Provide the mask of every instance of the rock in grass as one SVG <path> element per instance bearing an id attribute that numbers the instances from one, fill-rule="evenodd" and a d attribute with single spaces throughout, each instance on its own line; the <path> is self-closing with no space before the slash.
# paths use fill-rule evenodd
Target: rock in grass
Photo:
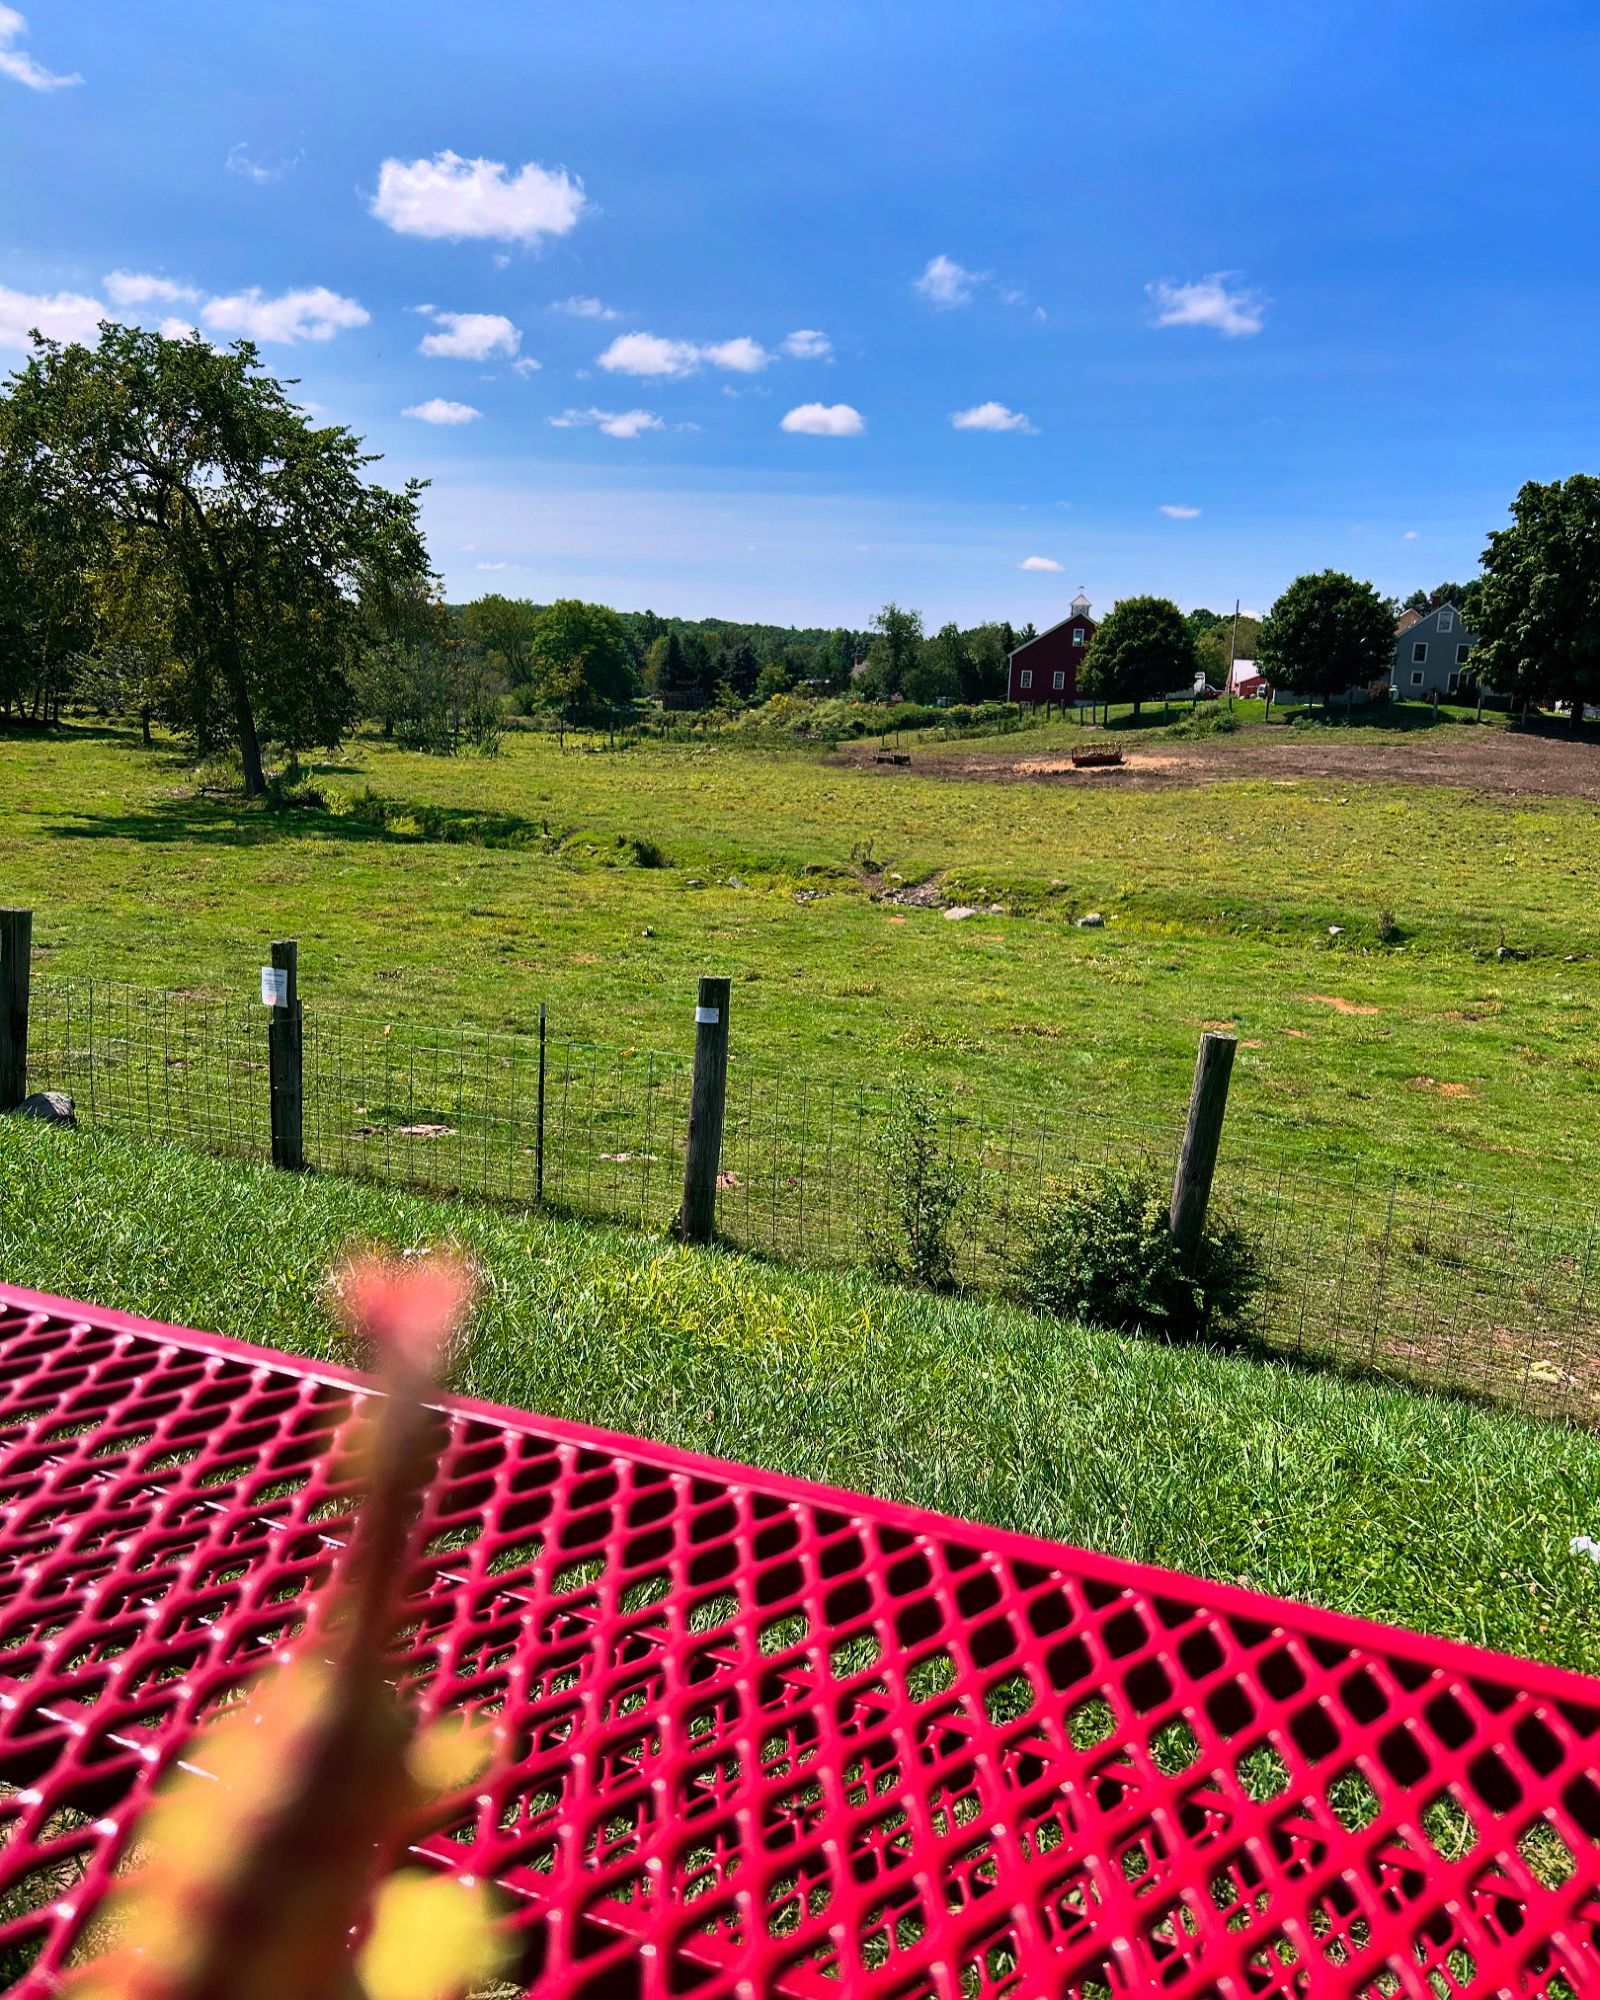
<path id="1" fill-rule="evenodd" d="M 1080 928 L 1099 928 L 1104 927 L 1105 920 L 1102 914 L 1097 912 L 1090 912 L 1076 919 L 1076 926 Z"/>
<path id="2" fill-rule="evenodd" d="M 51 1124 L 72 1127 L 76 1127 L 75 1104 L 70 1094 L 59 1091 L 43 1091 L 27 1096 L 17 1108 L 17 1114 Z"/>

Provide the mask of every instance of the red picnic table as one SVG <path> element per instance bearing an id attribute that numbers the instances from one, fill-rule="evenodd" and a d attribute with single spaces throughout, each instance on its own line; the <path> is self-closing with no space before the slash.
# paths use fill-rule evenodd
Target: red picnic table
<path id="1" fill-rule="evenodd" d="M 497 1716 L 506 1748 L 468 1811 L 417 1845 L 424 1861 L 499 1883 L 513 1914 L 521 1982 L 542 1995 L 1227 1996 L 1600 1995 L 1600 1681 L 633 1439 L 453 1397 L 439 1398 L 447 1442 L 417 1538 L 395 1675 L 423 1710 Z M 288 1644 L 349 1529 L 354 1492 L 327 1446 L 371 1384 L 355 1372 L 60 1299 L 0 1287 L 0 1953 L 19 1995 L 50 1994 L 128 1845 L 152 1783 L 219 1699 Z"/>

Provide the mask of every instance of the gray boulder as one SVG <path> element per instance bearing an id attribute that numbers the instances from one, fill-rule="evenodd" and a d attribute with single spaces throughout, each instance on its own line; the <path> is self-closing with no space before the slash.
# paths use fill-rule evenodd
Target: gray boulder
<path id="1" fill-rule="evenodd" d="M 19 1115 L 52 1124 L 72 1127 L 76 1125 L 74 1100 L 69 1094 L 59 1091 L 43 1091 L 27 1096 L 17 1108 Z"/>

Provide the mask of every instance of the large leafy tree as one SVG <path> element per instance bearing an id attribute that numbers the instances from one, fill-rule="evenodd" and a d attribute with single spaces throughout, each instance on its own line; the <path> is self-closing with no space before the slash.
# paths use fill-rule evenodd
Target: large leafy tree
<path id="1" fill-rule="evenodd" d="M 1577 473 L 1564 481 L 1524 484 L 1511 507 L 1512 525 L 1492 533 L 1484 555 L 1484 574 L 1474 611 L 1477 640 L 1469 663 L 1482 682 L 1513 699 L 1541 703 L 1562 699 L 1570 700 L 1575 727 L 1585 702 L 1600 701 L 1600 478 Z"/>
<path id="2" fill-rule="evenodd" d="M 203 744 L 231 735 L 240 753 L 247 792 L 264 792 L 263 741 L 293 749 L 336 742 L 353 716 L 351 673 L 376 628 L 401 627 L 425 598 L 429 573 L 414 481 L 398 494 L 368 482 L 361 443 L 343 426 L 314 426 L 244 341 L 219 351 L 197 335 L 183 340 L 106 322 L 95 347 L 41 340 L 0 401 L 0 502 L 59 538 L 113 582 L 122 574 L 131 590 L 159 592 L 170 609 L 171 651 L 187 672 L 189 724 Z"/>
<path id="3" fill-rule="evenodd" d="M 1179 607 L 1168 598 L 1137 596 L 1120 600 L 1097 627 L 1086 652 L 1080 678 L 1080 692 L 1098 701 L 1131 701 L 1136 717 L 1143 702 L 1192 686 L 1198 665 L 1194 637 Z"/>
<path id="4" fill-rule="evenodd" d="M 558 600 L 539 613 L 531 640 L 532 679 L 536 696 L 542 707 L 574 724 L 600 720 L 634 703 L 640 688 L 633 655 L 621 617 L 609 608 L 575 599 Z"/>
<path id="5" fill-rule="evenodd" d="M 872 622 L 873 637 L 867 653 L 867 665 L 860 682 L 860 692 L 868 699 L 884 699 L 904 693 L 907 676 L 912 673 L 921 651 L 924 634 L 921 614 L 889 602 L 878 612 Z"/>
<path id="6" fill-rule="evenodd" d="M 465 604 L 460 613 L 461 634 L 468 644 L 513 685 L 524 684 L 530 678 L 532 645 L 539 614 L 534 603 L 491 593 Z"/>
<path id="7" fill-rule="evenodd" d="M 1274 684 L 1307 695 L 1322 694 L 1325 700 L 1388 676 L 1393 667 L 1395 639 L 1393 606 L 1369 584 L 1340 572 L 1329 570 L 1296 578 L 1273 605 L 1261 625 L 1256 650 L 1257 665 Z"/>

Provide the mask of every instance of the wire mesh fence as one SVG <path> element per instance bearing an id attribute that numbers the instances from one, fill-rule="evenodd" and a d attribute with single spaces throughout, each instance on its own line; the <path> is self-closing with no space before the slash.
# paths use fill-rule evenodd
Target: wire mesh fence
<path id="1" fill-rule="evenodd" d="M 1600 1293 L 1595 1220 L 1557 1202 L 1497 1194 L 1442 1173 L 1402 1175 L 1351 1162 L 1308 1169 L 1256 1149 L 1238 1123 L 1224 1137 L 1215 1195 L 1255 1242 L 1265 1276 L 1253 1331 L 1268 1349 L 1501 1400 L 1532 1411 L 1593 1419 L 1600 1411 Z M 682 1188 L 691 1073 L 687 1055 L 601 1047 L 545 1032 L 518 1034 L 444 1028 L 319 1006 L 303 1016 L 304 1153 L 309 1167 L 654 1228 L 672 1223 Z M 269 1076 L 264 1009 L 202 995 L 47 981 L 35 982 L 29 1072 L 34 1087 L 71 1091 L 81 1119 L 264 1163 L 270 1157 Z M 774 1257 L 848 1266 L 869 1261 L 882 1220 L 895 1227 L 885 1151 L 903 1101 L 893 1087 L 858 1087 L 774 1069 L 733 1054 L 718 1178 L 718 1228 L 730 1241 Z M 961 1283 L 1004 1287 L 1050 1217 L 1053 1193 L 1089 1167 L 1142 1164 L 1163 1180 L 1173 1172 L 1182 1124 L 1134 1130 L 1108 1122 L 1100 1105 L 983 1093 L 979 1082 L 934 1101 L 938 1147 L 962 1191 L 950 1229 Z"/>

